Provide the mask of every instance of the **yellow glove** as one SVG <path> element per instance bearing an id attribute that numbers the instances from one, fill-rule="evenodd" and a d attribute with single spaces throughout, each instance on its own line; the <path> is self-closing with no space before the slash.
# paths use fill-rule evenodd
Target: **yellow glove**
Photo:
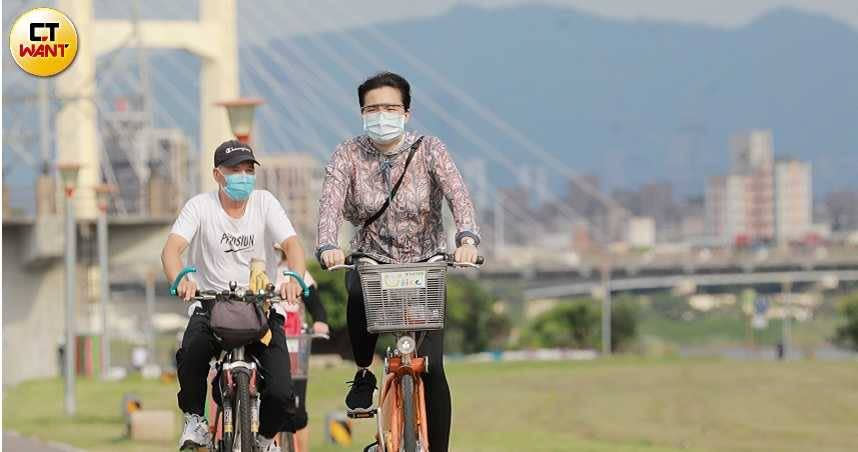
<path id="1" fill-rule="evenodd" d="M 248 289 L 254 293 L 257 293 L 261 290 L 266 290 L 270 282 L 265 270 L 265 265 L 264 261 L 257 259 L 252 259 L 251 262 L 249 282 Z M 259 341 L 265 345 L 268 346 L 272 338 L 272 333 L 269 329 L 266 333 Z M 267 315 L 268 306 L 268 302 L 263 308 Z"/>
<path id="2" fill-rule="evenodd" d="M 257 293 L 261 290 L 265 290 L 270 282 L 265 270 L 265 262 L 258 259 L 252 259 L 250 269 L 249 288 L 253 293 Z"/>

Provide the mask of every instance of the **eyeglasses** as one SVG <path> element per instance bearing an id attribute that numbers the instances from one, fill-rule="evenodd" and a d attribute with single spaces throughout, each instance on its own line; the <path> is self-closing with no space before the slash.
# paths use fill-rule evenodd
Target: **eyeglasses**
<path id="1" fill-rule="evenodd" d="M 372 105 L 368 105 L 361 108 L 361 112 L 364 114 L 369 113 L 375 113 L 382 112 L 393 113 L 404 112 L 404 105 L 400 104 L 376 104 Z"/>

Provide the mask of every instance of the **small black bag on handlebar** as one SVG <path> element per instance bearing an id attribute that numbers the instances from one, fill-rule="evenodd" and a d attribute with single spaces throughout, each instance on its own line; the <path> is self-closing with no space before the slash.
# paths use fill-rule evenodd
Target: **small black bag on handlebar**
<path id="1" fill-rule="evenodd" d="M 267 319 L 260 306 L 254 303 L 232 300 L 225 300 L 214 303 L 211 313 L 211 326 L 216 336 L 226 349 L 230 349 L 248 345 L 262 338 L 269 329 Z"/>

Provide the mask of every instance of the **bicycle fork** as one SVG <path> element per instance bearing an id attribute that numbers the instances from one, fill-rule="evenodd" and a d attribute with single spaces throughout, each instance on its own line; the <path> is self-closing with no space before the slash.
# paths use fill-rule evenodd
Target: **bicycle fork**
<path id="1" fill-rule="evenodd" d="M 253 437 L 258 433 L 260 416 L 259 411 L 261 401 L 258 389 L 258 378 L 256 362 L 246 362 L 244 346 L 233 349 L 229 357 L 222 365 L 221 384 L 223 388 L 221 400 L 221 410 L 223 418 L 223 432 L 228 444 L 234 440 L 237 427 L 235 423 L 237 413 L 233 412 L 237 396 L 235 374 L 239 372 L 248 374 L 250 405 L 251 430 L 249 434 Z M 249 432 L 239 432 L 245 435 Z"/>

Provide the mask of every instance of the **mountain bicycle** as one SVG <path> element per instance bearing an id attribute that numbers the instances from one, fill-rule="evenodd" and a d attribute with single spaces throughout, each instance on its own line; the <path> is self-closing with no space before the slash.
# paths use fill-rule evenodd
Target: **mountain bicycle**
<path id="1" fill-rule="evenodd" d="M 245 352 L 245 346 L 255 342 L 259 338 L 222 351 L 215 365 L 217 372 L 217 406 L 212 429 L 215 434 L 213 441 L 213 452 L 255 452 L 255 437 L 259 427 L 260 389 L 261 378 L 258 372 L 258 363 L 254 360 L 248 362 Z M 233 301 L 257 304 L 267 314 L 272 302 L 284 301 L 279 297 L 273 284 L 256 293 L 238 287 L 236 281 L 229 281 L 229 290 L 197 290 L 193 299 L 204 304 Z M 170 296 L 177 296 L 179 283 L 187 274 L 197 272 L 195 267 L 186 267 L 178 275 L 170 288 Z M 295 278 L 302 287 L 304 297 L 309 296 L 309 288 L 298 273 L 286 271 L 283 275 Z"/>

